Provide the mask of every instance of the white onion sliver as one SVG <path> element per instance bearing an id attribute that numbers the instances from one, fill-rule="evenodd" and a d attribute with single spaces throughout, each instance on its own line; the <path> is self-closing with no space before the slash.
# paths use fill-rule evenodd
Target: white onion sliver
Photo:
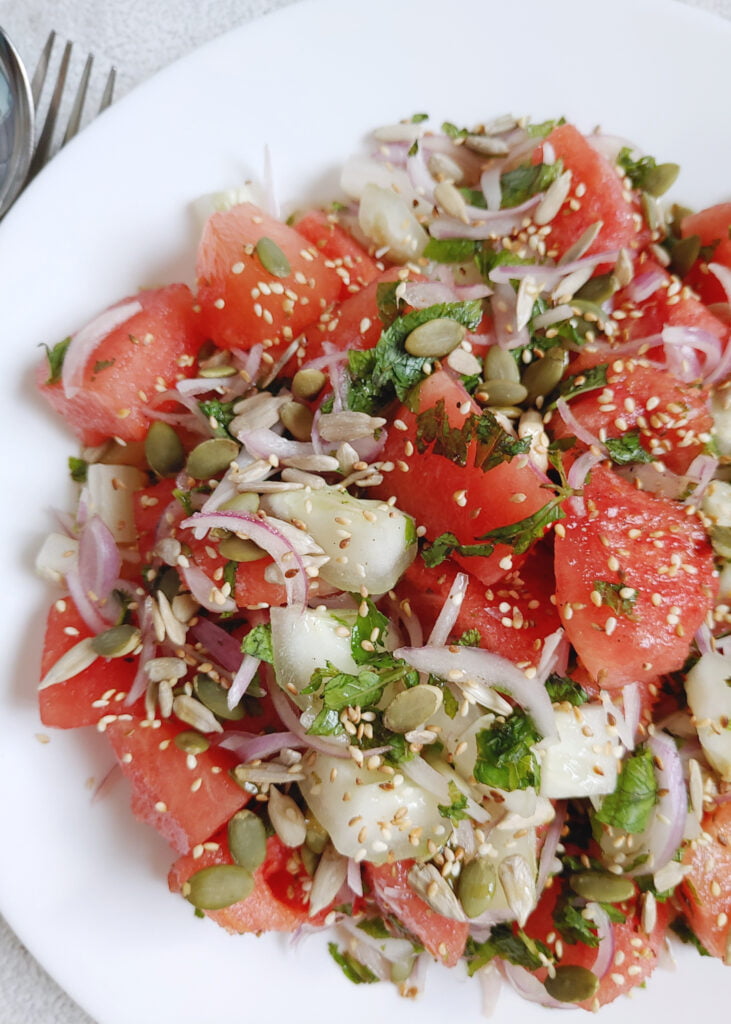
<path id="1" fill-rule="evenodd" d="M 120 303 L 104 311 L 83 327 L 73 336 L 66 350 L 63 362 L 61 379 L 64 394 L 68 399 L 77 395 L 83 384 L 83 376 L 86 365 L 96 347 L 114 330 L 142 311 L 142 305 L 137 299 Z"/>
<path id="2" fill-rule="evenodd" d="M 561 1002 L 549 996 L 543 983 L 526 969 L 520 966 L 512 964 L 507 961 L 501 961 L 501 967 L 506 978 L 517 993 L 523 998 L 531 1002 L 537 1003 L 545 1007 L 559 1009 L 577 1009 L 577 1004 Z"/>
<path id="3" fill-rule="evenodd" d="M 354 895 L 361 897 L 363 894 L 363 883 L 360 863 L 359 865 L 353 858 L 349 858 L 347 868 L 347 883 Z"/>
<path id="4" fill-rule="evenodd" d="M 564 399 L 559 398 L 556 403 L 556 409 L 565 424 L 579 440 L 602 453 L 606 451 L 605 447 L 597 436 L 583 426 L 573 413 L 572 413 L 568 404 Z"/>
<path id="5" fill-rule="evenodd" d="M 638 873 L 656 872 L 670 861 L 681 843 L 686 822 L 688 801 L 680 756 L 673 738 L 667 733 L 657 731 L 646 741 L 654 757 L 659 796 L 653 812 L 652 820 L 645 837 L 646 846 L 650 855 L 649 863 L 638 869 Z"/>
<path id="6" fill-rule="evenodd" d="M 227 695 L 227 701 L 229 709 L 233 709 L 241 700 L 255 676 L 261 662 L 261 660 L 249 654 L 245 654 L 237 671 L 233 679 Z"/>
<path id="7" fill-rule="evenodd" d="M 557 801 L 555 805 L 555 815 L 548 828 L 545 835 L 539 859 L 536 888 L 539 898 L 549 878 L 553 872 L 556 853 L 567 814 L 567 806 L 565 801 Z"/>
<path id="8" fill-rule="evenodd" d="M 615 950 L 614 931 L 611 921 L 607 912 L 599 903 L 589 902 L 586 906 L 584 913 L 596 926 L 599 943 L 595 961 L 591 968 L 593 972 L 600 980 L 604 977 L 613 964 Z"/>
<path id="9" fill-rule="evenodd" d="M 455 577 L 427 641 L 428 646 L 441 646 L 445 645 L 454 626 L 467 590 L 469 579 L 466 573 L 458 572 Z"/>
<path id="10" fill-rule="evenodd" d="M 233 611 L 236 606 L 232 598 L 223 596 L 220 590 L 201 568 L 191 565 L 186 567 L 180 567 L 180 572 L 186 585 L 197 602 L 207 610 L 219 613 Z M 221 595 L 219 600 L 214 599 L 216 595 Z"/>

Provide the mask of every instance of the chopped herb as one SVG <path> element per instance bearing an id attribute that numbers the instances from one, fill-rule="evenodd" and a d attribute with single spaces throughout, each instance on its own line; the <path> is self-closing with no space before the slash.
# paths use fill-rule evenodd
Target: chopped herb
<path id="1" fill-rule="evenodd" d="M 389 625 L 389 619 L 378 610 L 372 600 L 368 598 L 363 602 L 366 606 L 366 614 L 362 615 L 359 613 L 352 627 L 350 637 L 351 655 L 356 664 L 361 665 L 373 660 L 373 650 L 367 646 L 383 648 L 385 638 Z"/>
<path id="2" fill-rule="evenodd" d="M 515 168 L 502 174 L 500 179 L 501 191 L 501 209 L 516 207 L 525 202 L 536 194 L 544 191 L 559 177 L 563 170 L 563 164 L 560 159 L 551 164 L 522 164 Z"/>
<path id="3" fill-rule="evenodd" d="M 466 202 L 470 205 L 483 209 L 487 209 L 487 200 L 482 190 L 464 187 L 460 187 L 459 191 Z"/>
<path id="4" fill-rule="evenodd" d="M 213 427 L 216 436 L 228 436 L 228 427 L 235 415 L 234 410 L 235 401 L 224 402 L 214 399 L 199 401 L 198 405 L 202 413 Z"/>
<path id="5" fill-rule="evenodd" d="M 453 533 L 445 532 L 437 537 L 434 541 L 424 547 L 421 553 L 424 563 L 429 567 L 434 567 L 440 565 L 456 551 L 459 555 L 468 556 L 488 557 L 493 553 L 495 545 L 489 543 L 461 544 Z"/>
<path id="6" fill-rule="evenodd" d="M 429 119 L 429 114 L 425 113 L 416 113 L 412 115 L 411 120 L 412 123 L 421 123 Z"/>
<path id="7" fill-rule="evenodd" d="M 637 159 L 632 158 L 632 151 L 630 147 L 623 147 L 617 158 L 617 163 L 630 180 L 634 188 L 647 192 L 654 196 L 659 196 L 663 194 L 669 189 L 676 179 L 680 169 L 678 165 L 670 163 L 657 164 L 655 157 L 644 155 Z"/>
<path id="8" fill-rule="evenodd" d="M 627 917 L 616 905 L 609 903 L 601 902 L 599 905 L 602 907 L 612 923 L 626 923 Z"/>
<path id="9" fill-rule="evenodd" d="M 445 684 L 442 685 L 443 703 L 443 710 L 450 719 L 454 719 L 459 711 L 459 704 L 450 687 Z M 442 681 L 436 681 L 438 685 Z M 433 680 L 430 677 L 430 682 Z"/>
<path id="10" fill-rule="evenodd" d="M 49 366 L 49 375 L 45 383 L 51 385 L 59 382 L 62 374 L 63 363 L 67 349 L 71 342 L 71 335 L 55 344 L 53 347 L 43 346 L 46 350 L 46 354 Z"/>
<path id="11" fill-rule="evenodd" d="M 458 645 L 476 647 L 480 645 L 481 641 L 481 634 L 479 630 L 474 628 L 463 631 L 462 635 L 454 642 Z"/>
<path id="12" fill-rule="evenodd" d="M 377 286 L 376 296 L 378 315 L 385 328 L 387 327 L 399 316 L 400 308 L 400 303 L 397 294 L 397 290 L 399 286 L 399 282 L 380 282 Z"/>
<path id="13" fill-rule="evenodd" d="M 379 917 L 368 917 L 358 922 L 357 927 L 373 938 L 380 939 L 388 939 L 393 937 L 384 920 Z"/>
<path id="14" fill-rule="evenodd" d="M 317 715 L 307 730 L 309 734 L 316 735 L 335 735 L 340 733 L 344 730 L 339 717 L 339 712 L 332 709 L 323 708 Z"/>
<path id="15" fill-rule="evenodd" d="M 391 683 L 403 680 L 409 685 L 413 685 L 418 679 L 418 674 L 403 661 L 387 653 L 371 656 L 369 663 L 361 668 L 357 674 L 343 672 L 330 662 L 326 662 L 326 667 L 317 669 L 313 672 L 310 683 L 301 691 L 306 694 L 318 694 L 323 702 L 324 708 L 339 712 L 345 708 L 353 706 L 368 707 L 378 702 L 385 686 Z"/>
<path id="16" fill-rule="evenodd" d="M 701 956 L 711 956 L 710 952 L 704 947 L 700 940 L 683 918 L 676 918 L 669 926 L 683 943 L 689 944 L 694 946 Z"/>
<path id="17" fill-rule="evenodd" d="M 581 944 L 594 949 L 600 944 L 596 929 L 596 925 L 584 916 L 580 909 L 563 896 L 557 901 L 552 915 L 554 923 L 562 938 L 569 944 Z"/>
<path id="18" fill-rule="evenodd" d="M 646 747 L 641 747 L 637 753 L 627 758 L 623 763 L 615 791 L 604 798 L 599 808 L 593 815 L 596 822 L 633 834 L 640 833 L 648 826 L 653 809 L 657 801 L 658 785 L 651 751 Z"/>
<path id="19" fill-rule="evenodd" d="M 68 464 L 70 475 L 73 481 L 80 483 L 86 483 L 88 467 L 88 463 L 82 458 L 71 456 L 68 460 Z"/>
<path id="20" fill-rule="evenodd" d="M 626 432 L 622 436 L 606 439 L 604 443 L 613 462 L 618 465 L 625 465 L 641 463 L 650 463 L 654 461 L 654 457 L 641 446 L 639 429 Z"/>
<path id="21" fill-rule="evenodd" d="M 635 589 L 627 587 L 622 583 L 614 583 L 603 580 L 593 580 L 593 589 L 602 596 L 602 603 L 618 614 L 633 620 L 636 619 L 633 611 L 638 595 Z"/>
<path id="22" fill-rule="evenodd" d="M 467 805 L 467 797 L 459 789 L 454 782 L 449 780 L 449 794 L 451 802 L 449 805 L 438 804 L 438 811 L 442 817 L 448 818 L 454 822 L 458 822 L 469 817 L 469 813 L 466 809 Z"/>
<path id="23" fill-rule="evenodd" d="M 243 639 L 241 643 L 241 651 L 268 663 L 273 664 L 274 658 L 272 640 L 272 629 L 270 623 L 263 623 L 253 627 L 250 631 Z"/>
<path id="24" fill-rule="evenodd" d="M 524 129 L 527 135 L 531 138 L 544 138 L 553 131 L 554 128 L 566 123 L 564 117 L 556 119 L 548 120 L 538 123 L 526 125 Z"/>
<path id="25" fill-rule="evenodd" d="M 115 362 L 115 359 L 110 359 L 108 360 L 99 360 L 94 363 L 93 370 L 93 374 L 96 375 L 100 373 L 104 370 L 113 366 Z"/>
<path id="26" fill-rule="evenodd" d="M 341 951 L 335 942 L 331 942 L 327 944 L 330 955 L 341 968 L 346 977 L 352 982 L 356 984 L 367 983 L 373 983 L 379 980 L 377 977 L 368 967 L 361 963 L 354 957 L 350 953 Z"/>
<path id="27" fill-rule="evenodd" d="M 559 396 L 568 402 L 578 395 L 605 387 L 607 383 L 607 374 L 609 368 L 607 364 L 599 364 L 580 373 L 569 376 L 562 381 L 558 392 Z"/>
<path id="28" fill-rule="evenodd" d="M 181 505 L 188 516 L 192 515 L 194 511 L 192 500 L 192 492 L 187 490 L 183 490 L 179 488 L 175 488 L 172 492 L 172 494 Z"/>
<path id="29" fill-rule="evenodd" d="M 442 132 L 452 139 L 462 139 L 472 134 L 468 128 L 459 128 L 451 122 L 446 121 L 442 123 L 441 128 Z"/>
<path id="30" fill-rule="evenodd" d="M 424 258 L 440 263 L 464 263 L 473 259 L 479 247 L 479 243 L 468 239 L 437 239 L 431 238 L 422 254 Z"/>
<path id="31" fill-rule="evenodd" d="M 509 791 L 540 786 L 540 765 L 532 746 L 541 739 L 530 716 L 520 709 L 515 709 L 504 721 L 496 720 L 490 728 L 481 730 L 476 734 L 477 756 L 473 770 L 475 778 L 482 784 Z"/>
<path id="32" fill-rule="evenodd" d="M 444 400 L 440 399 L 435 405 L 417 415 L 416 446 L 419 452 L 423 453 L 429 445 L 433 444 L 433 453 L 441 455 L 461 466 L 467 465 L 470 445 L 473 439 L 477 440 L 473 461 L 475 466 L 485 472 L 504 462 L 508 462 L 517 455 L 527 453 L 530 448 L 530 438 L 516 439 L 505 430 L 490 410 L 468 416 L 461 427 L 450 426 Z"/>
<path id="33" fill-rule="evenodd" d="M 386 406 L 396 397 L 403 401 L 411 389 L 425 377 L 425 367 L 432 365 L 427 357 L 412 355 L 405 350 L 404 341 L 415 328 L 434 319 L 451 318 L 472 331 L 481 322 L 482 306 L 478 299 L 460 303 L 444 303 L 413 311 L 396 319 L 384 329 L 375 347 L 365 352 L 349 351 L 348 364 L 351 379 L 346 403 L 349 409 L 373 414 Z"/>
<path id="34" fill-rule="evenodd" d="M 465 953 L 468 963 L 468 973 L 471 977 L 479 968 L 483 967 L 494 958 L 498 957 L 532 972 L 545 965 L 550 956 L 550 951 L 541 941 L 532 939 L 521 929 L 514 930 L 509 923 L 493 925 L 489 939 L 479 942 L 471 937 L 468 938 Z"/>
<path id="35" fill-rule="evenodd" d="M 548 677 L 545 685 L 552 702 L 557 703 L 567 702 L 574 706 L 580 706 L 589 700 L 589 696 L 586 690 L 571 678 L 553 674 Z"/>
<path id="36" fill-rule="evenodd" d="M 534 264 L 535 260 L 518 256 L 510 250 L 504 249 L 495 250 L 485 245 L 476 254 L 475 261 L 482 277 L 487 280 L 491 271 L 500 266 L 516 266 Z"/>

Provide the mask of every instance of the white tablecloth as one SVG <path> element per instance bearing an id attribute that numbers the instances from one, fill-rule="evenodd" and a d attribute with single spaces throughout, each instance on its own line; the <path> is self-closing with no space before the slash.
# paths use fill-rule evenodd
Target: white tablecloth
<path id="1" fill-rule="evenodd" d="M 95 52 L 97 67 L 89 104 L 98 96 L 107 69 L 114 64 L 118 71 L 116 95 L 121 96 L 161 68 L 227 30 L 297 0 L 208 0 L 204 4 L 193 0 L 0 0 L 0 21 L 31 70 L 51 28 L 63 39 L 75 40 L 75 61 L 80 62 L 87 51 Z M 0 1024 L 94 1024 L 89 1017 L 64 993 L 27 952 L 0 916 Z M 731 0 L 682 0 L 689 4 L 731 19 Z"/>

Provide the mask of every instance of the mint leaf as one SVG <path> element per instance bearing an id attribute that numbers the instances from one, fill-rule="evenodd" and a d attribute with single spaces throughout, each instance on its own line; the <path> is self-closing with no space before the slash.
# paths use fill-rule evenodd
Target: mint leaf
<path id="1" fill-rule="evenodd" d="M 468 938 L 465 951 L 468 967 L 468 973 L 471 977 L 479 968 L 483 967 L 494 958 L 498 957 L 530 971 L 539 970 L 550 958 L 550 951 L 541 941 L 532 939 L 521 929 L 514 930 L 510 924 L 504 923 L 493 926 L 489 938 L 481 943 L 471 937 Z"/>
<path id="2" fill-rule="evenodd" d="M 520 205 L 538 193 L 545 191 L 560 175 L 563 170 L 563 163 L 560 159 L 551 164 L 522 164 L 515 168 L 502 174 L 500 179 L 501 189 L 501 209 L 510 208 Z"/>
<path id="3" fill-rule="evenodd" d="M 574 706 L 579 706 L 589 701 L 589 696 L 586 690 L 569 677 L 563 677 L 553 673 L 547 680 L 545 685 L 552 703 L 560 703 L 567 702 Z"/>
<path id="4" fill-rule="evenodd" d="M 599 808 L 593 815 L 596 822 L 634 834 L 642 832 L 647 828 L 657 799 L 658 787 L 651 751 L 646 747 L 641 747 L 637 753 L 627 758 L 622 765 L 615 791 L 604 798 Z"/>
<path id="5" fill-rule="evenodd" d="M 533 786 L 537 788 L 540 784 L 540 764 L 532 746 L 541 739 L 530 717 L 520 709 L 515 709 L 504 721 L 496 720 L 490 728 L 481 730 L 476 734 L 477 756 L 473 770 L 476 780 L 485 785 L 505 790 L 525 789 Z"/>
<path id="6" fill-rule="evenodd" d="M 235 401 L 223 402 L 217 399 L 211 399 L 198 402 L 199 409 L 209 422 L 214 432 L 215 436 L 224 437 L 228 436 L 228 427 L 235 415 L 234 410 Z"/>
<path id="7" fill-rule="evenodd" d="M 68 460 L 68 464 L 70 475 L 73 481 L 78 483 L 82 483 L 86 482 L 88 469 L 88 463 L 83 459 L 78 457 L 70 456 Z"/>
<path id="8" fill-rule="evenodd" d="M 636 429 L 628 432 L 618 437 L 607 438 L 604 443 L 613 462 L 619 466 L 642 463 L 650 463 L 654 461 L 654 456 L 644 449 L 640 442 L 640 431 Z"/>
<path id="9" fill-rule="evenodd" d="M 450 805 L 437 804 L 440 816 L 448 818 L 454 822 L 458 822 L 469 817 L 469 813 L 466 809 L 467 805 L 467 798 L 459 789 L 453 781 L 449 781 L 449 787 Z"/>
<path id="10" fill-rule="evenodd" d="M 618 614 L 633 620 L 636 619 L 633 611 L 638 595 L 635 589 L 627 587 L 622 583 L 615 583 L 603 580 L 593 580 L 593 589 L 602 596 L 602 603 Z"/>
<path id="11" fill-rule="evenodd" d="M 361 603 L 366 605 L 366 614 L 362 615 L 359 613 L 352 627 L 350 637 L 351 655 L 356 664 L 360 665 L 373 660 L 374 649 L 383 648 L 385 638 L 389 625 L 389 619 L 378 610 L 372 600 L 368 598 Z"/>
<path id="12" fill-rule="evenodd" d="M 335 961 L 341 968 L 347 979 L 355 984 L 368 983 L 373 983 L 378 981 L 377 975 L 366 966 L 359 961 L 349 953 L 341 951 L 333 941 L 328 944 L 328 950 L 330 954 Z"/>
<path id="13" fill-rule="evenodd" d="M 49 367 L 49 375 L 45 384 L 52 385 L 58 383 L 61 379 L 63 364 L 66 352 L 71 342 L 71 335 L 55 344 L 53 347 L 43 346 L 46 350 L 46 355 Z"/>
<path id="14" fill-rule="evenodd" d="M 272 629 L 270 623 L 263 623 L 252 628 L 250 632 L 244 637 L 241 643 L 241 651 L 268 663 L 273 664 L 274 659 L 272 641 Z"/>
<path id="15" fill-rule="evenodd" d="M 607 383 L 607 374 L 609 368 L 607 364 L 600 364 L 578 374 L 571 375 L 563 380 L 558 390 L 558 396 L 568 401 L 581 394 L 605 387 Z"/>
<path id="16" fill-rule="evenodd" d="M 440 399 L 435 405 L 417 415 L 416 440 L 417 450 L 422 454 L 431 443 L 433 453 L 441 455 L 461 466 L 467 465 L 471 442 L 476 439 L 473 462 L 475 466 L 485 472 L 504 462 L 508 462 L 517 455 L 527 453 L 530 449 L 530 438 L 518 439 L 509 434 L 500 424 L 496 417 L 488 410 L 467 417 L 461 427 L 450 426 L 444 400 Z"/>
<path id="17" fill-rule="evenodd" d="M 473 259 L 478 249 L 479 243 L 469 239 L 437 239 L 431 238 L 427 244 L 422 255 L 428 260 L 440 263 L 464 263 Z"/>
<path id="18" fill-rule="evenodd" d="M 590 948 L 595 948 L 600 944 L 595 924 L 582 915 L 581 909 L 572 904 L 564 895 L 557 901 L 552 915 L 554 923 L 562 938 L 569 944 L 582 944 Z"/>

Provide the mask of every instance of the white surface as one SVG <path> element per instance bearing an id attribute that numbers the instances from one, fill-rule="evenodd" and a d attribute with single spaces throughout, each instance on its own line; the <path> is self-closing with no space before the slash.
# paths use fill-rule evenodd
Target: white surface
<path id="1" fill-rule="evenodd" d="M 722 132 L 731 84 L 731 28 L 677 4 L 519 0 L 509 5 L 473 0 L 356 3 L 343 0 L 321 10 L 306 3 L 264 19 L 206 49 L 121 102 L 57 158 L 0 226 L 3 317 L 3 465 L 8 475 L 0 536 L 8 539 L 5 626 L 9 669 L 2 683 L 0 906 L 25 943 L 100 1024 L 207 1024 L 217 1018 L 280 1022 L 295 1014 L 300 1022 L 371 1021 L 380 1014 L 426 1024 L 447 1018 L 480 1019 L 476 987 L 435 972 L 421 1002 L 401 1004 L 384 985 L 352 989 L 312 941 L 282 957 L 280 941 L 229 938 L 166 892 L 164 879 L 171 853 L 148 831 L 130 819 L 121 785 L 104 801 L 91 806 L 86 779 L 103 775 L 110 762 L 102 736 L 54 734 L 49 745 L 38 744 L 33 688 L 44 592 L 29 572 L 31 555 L 49 521 L 44 509 L 64 494 L 65 462 L 74 445 L 31 396 L 28 378 L 40 341 L 56 341 L 97 308 L 144 284 L 191 271 L 191 235 L 185 205 L 192 196 L 261 171 L 263 143 L 270 143 L 280 195 L 294 201 L 304 190 L 326 196 L 335 178 L 329 172 L 370 126 L 421 110 L 467 122 L 510 109 L 540 118 L 564 113 L 586 129 L 597 123 L 633 138 L 661 159 L 678 159 L 685 169 L 675 195 L 691 205 L 731 198 L 726 174 L 731 142 Z M 285 3 L 250 0 L 197 4 L 183 0 L 0 0 L 0 20 L 31 65 L 50 27 L 97 53 L 100 74 L 113 61 L 120 69 L 120 94 L 207 39 Z M 0 929 L 0 1024 L 88 1024 L 89 1018 L 41 970 L 7 927 Z M 681 971 L 655 976 L 647 991 L 602 1012 L 602 1021 L 632 1024 L 648 1013 L 715 1015 L 729 974 L 683 950 Z M 731 0 L 705 0 L 690 4 L 731 17 Z M 520 1005 L 521 1021 L 545 1021 L 547 1012 Z M 471 65 L 463 59 L 470 48 L 485 58 Z M 498 1021 L 515 1007 L 503 996 Z"/>

